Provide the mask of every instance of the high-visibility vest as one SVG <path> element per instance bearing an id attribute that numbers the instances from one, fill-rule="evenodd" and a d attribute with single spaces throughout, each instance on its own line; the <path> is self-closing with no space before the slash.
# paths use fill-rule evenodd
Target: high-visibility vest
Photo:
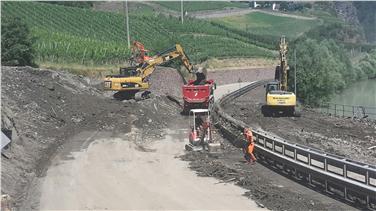
<path id="1" fill-rule="evenodd" d="M 246 134 L 245 135 L 248 142 L 253 142 L 253 134 L 251 130 L 247 130 Z"/>

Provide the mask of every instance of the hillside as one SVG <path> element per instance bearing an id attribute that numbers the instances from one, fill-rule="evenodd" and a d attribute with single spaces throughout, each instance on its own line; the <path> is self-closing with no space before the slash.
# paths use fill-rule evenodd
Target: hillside
<path id="1" fill-rule="evenodd" d="M 276 55 L 276 46 L 281 35 L 285 35 L 290 43 L 305 34 L 315 38 L 320 37 L 338 39 L 342 42 L 357 40 L 356 31 L 349 26 L 340 26 L 338 30 L 327 23 L 343 23 L 334 14 L 326 13 L 324 9 L 316 6 L 308 11 L 314 12 L 312 17 L 305 17 L 293 12 L 286 13 L 263 10 L 250 10 L 249 14 L 239 15 L 230 15 L 226 17 L 206 19 L 198 19 L 186 17 L 182 25 L 178 15 L 174 16 L 165 14 L 164 11 L 170 11 L 179 14 L 180 2 L 129 2 L 130 31 L 131 41 L 136 40 L 141 41 L 154 54 L 170 47 L 176 43 L 182 44 L 193 63 L 201 63 L 211 59 L 234 58 L 232 59 L 249 58 L 273 59 Z M 2 19 L 11 16 L 21 18 L 31 29 L 32 34 L 36 39 L 35 47 L 36 53 L 36 63 L 46 67 L 59 68 L 67 64 L 71 66 L 89 67 L 94 70 L 99 66 L 105 71 L 109 66 L 113 69 L 125 64 L 130 55 L 127 44 L 124 15 L 122 11 L 124 5 L 120 2 L 105 2 L 95 3 L 92 8 L 82 8 L 39 2 L 2 2 Z M 227 12 L 231 14 L 231 8 L 243 8 L 249 4 L 237 2 L 184 2 L 186 11 L 200 11 L 204 10 L 218 12 L 225 8 Z M 330 32 L 326 33 L 327 29 L 325 27 L 330 28 Z M 347 36 L 341 36 L 342 32 Z"/>
<path id="2" fill-rule="evenodd" d="M 38 63 L 48 62 L 63 63 L 96 64 L 118 64 L 123 63 L 130 53 L 126 44 L 126 34 L 124 28 L 124 15 L 117 13 L 95 11 L 79 8 L 67 7 L 59 5 L 34 2 L 2 2 L 2 17 L 13 16 L 19 17 L 31 28 L 33 35 L 37 38 L 36 47 Z M 149 15 L 130 14 L 130 30 L 131 40 L 141 40 L 153 53 L 167 48 L 178 42 L 182 44 L 194 62 L 201 62 L 210 57 L 273 57 L 272 51 L 253 45 L 249 38 L 243 35 L 235 33 L 214 25 L 207 21 L 192 19 L 186 20 L 183 26 L 177 18 Z"/>

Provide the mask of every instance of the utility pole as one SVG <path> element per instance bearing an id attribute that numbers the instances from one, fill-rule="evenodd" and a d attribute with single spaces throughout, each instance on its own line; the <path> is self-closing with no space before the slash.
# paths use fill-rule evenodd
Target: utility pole
<path id="1" fill-rule="evenodd" d="M 297 89 L 296 84 L 297 70 L 296 54 L 296 49 L 294 49 L 294 62 L 295 60 L 294 69 L 294 90 L 296 97 L 297 95 Z"/>
<path id="2" fill-rule="evenodd" d="M 123 3 L 124 8 L 125 12 L 126 20 L 125 19 L 126 23 L 127 39 L 128 48 L 130 48 L 130 39 L 129 24 L 128 8 L 128 0 L 125 0 Z"/>
<path id="3" fill-rule="evenodd" d="M 183 5 L 183 0 L 181 0 L 181 19 L 182 25 L 184 21 L 184 16 L 183 18 L 184 14 Z"/>

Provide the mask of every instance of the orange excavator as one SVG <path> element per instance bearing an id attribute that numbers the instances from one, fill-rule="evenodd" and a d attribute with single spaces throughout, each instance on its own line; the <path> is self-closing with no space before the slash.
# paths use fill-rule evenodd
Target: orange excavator
<path id="1" fill-rule="evenodd" d="M 144 45 L 140 42 L 136 41 L 133 41 L 132 47 L 131 50 L 132 55 L 129 60 L 130 66 L 135 66 L 141 64 L 145 61 L 151 59 L 151 58 L 148 54 L 149 50 L 145 49 Z"/>

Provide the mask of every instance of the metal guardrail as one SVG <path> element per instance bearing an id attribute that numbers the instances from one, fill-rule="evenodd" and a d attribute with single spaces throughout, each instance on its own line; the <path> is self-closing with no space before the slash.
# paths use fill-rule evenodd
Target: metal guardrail
<path id="1" fill-rule="evenodd" d="M 314 189 L 319 190 L 348 202 L 356 206 L 372 210 L 376 210 L 376 166 L 362 163 L 307 147 L 302 145 L 289 143 L 290 142 L 274 136 L 264 131 L 252 130 L 255 137 L 256 148 L 255 153 L 263 162 L 284 174 L 288 175 Z M 266 81 L 258 81 L 233 92 L 223 97 L 220 101 L 215 104 L 213 113 L 216 121 L 221 124 L 215 124 L 231 142 L 238 147 L 242 147 L 245 141 L 240 134 L 247 125 L 243 122 L 235 119 L 223 111 L 221 105 L 227 103 L 255 88 L 266 83 Z"/>

